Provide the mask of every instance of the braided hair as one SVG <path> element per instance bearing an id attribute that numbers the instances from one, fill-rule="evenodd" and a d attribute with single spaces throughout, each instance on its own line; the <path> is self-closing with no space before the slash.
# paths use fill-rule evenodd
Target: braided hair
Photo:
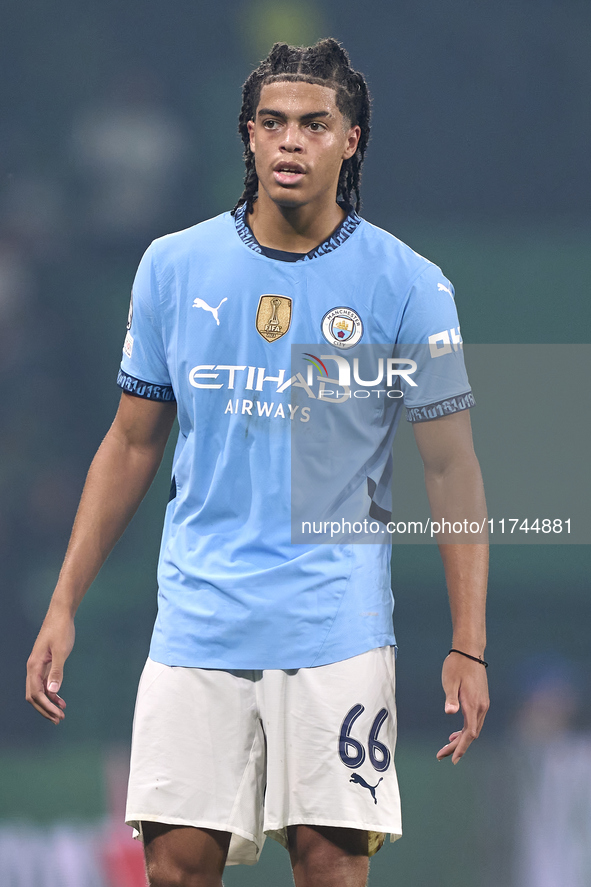
<path id="1" fill-rule="evenodd" d="M 297 47 L 282 43 L 275 43 L 269 54 L 249 76 L 243 86 L 243 99 L 239 119 L 238 129 L 244 145 L 244 158 L 246 169 L 243 193 L 232 211 L 233 216 L 239 207 L 246 203 L 248 213 L 252 212 L 258 189 L 258 178 L 255 167 L 255 159 L 250 147 L 248 122 L 254 120 L 262 88 L 265 84 L 281 81 L 301 81 L 330 87 L 335 90 L 337 108 L 352 125 L 359 125 L 361 133 L 355 155 L 343 161 L 338 182 L 338 196 L 347 203 L 353 203 L 351 195 L 355 195 L 355 210 L 359 210 L 361 204 L 360 193 L 361 169 L 370 134 L 370 97 L 367 84 L 363 75 L 352 68 L 346 51 L 333 37 L 318 41 L 313 47 Z"/>

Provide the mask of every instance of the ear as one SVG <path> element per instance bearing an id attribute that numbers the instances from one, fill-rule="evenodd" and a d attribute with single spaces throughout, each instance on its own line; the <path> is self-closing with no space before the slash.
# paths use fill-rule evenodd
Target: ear
<path id="1" fill-rule="evenodd" d="M 250 139 L 250 148 L 253 154 L 255 153 L 255 135 L 254 137 L 255 129 L 255 125 L 254 121 L 250 120 L 247 123 L 247 127 Z"/>
<path id="2" fill-rule="evenodd" d="M 359 125 L 352 126 L 346 135 L 346 147 L 342 155 L 342 159 L 345 160 L 350 159 L 356 152 L 361 134 L 361 129 Z"/>

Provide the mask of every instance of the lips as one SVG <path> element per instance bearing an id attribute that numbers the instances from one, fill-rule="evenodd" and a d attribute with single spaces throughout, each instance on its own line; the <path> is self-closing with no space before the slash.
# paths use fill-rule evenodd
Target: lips
<path id="1" fill-rule="evenodd" d="M 279 184 L 286 186 L 297 184 L 302 179 L 305 174 L 304 167 L 295 162 L 281 161 L 274 166 L 273 173 L 274 179 Z"/>

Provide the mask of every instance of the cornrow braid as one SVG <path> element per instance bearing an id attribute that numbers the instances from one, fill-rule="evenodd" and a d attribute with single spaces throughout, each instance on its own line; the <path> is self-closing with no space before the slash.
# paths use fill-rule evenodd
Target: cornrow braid
<path id="1" fill-rule="evenodd" d="M 352 125 L 359 125 L 361 133 L 356 152 L 351 158 L 343 161 L 338 182 L 338 196 L 347 203 L 353 204 L 353 194 L 355 210 L 359 211 L 361 204 L 360 190 L 361 172 L 370 133 L 371 101 L 367 84 L 363 75 L 352 68 L 346 51 L 333 37 L 318 41 L 313 47 L 297 47 L 282 43 L 275 43 L 269 54 L 244 82 L 238 128 L 244 147 L 245 175 L 243 192 L 232 212 L 233 216 L 239 207 L 246 203 L 248 213 L 252 212 L 258 189 L 258 178 L 255 167 L 255 159 L 250 147 L 248 122 L 254 120 L 263 85 L 280 81 L 302 81 L 330 87 L 335 90 L 337 108 Z"/>

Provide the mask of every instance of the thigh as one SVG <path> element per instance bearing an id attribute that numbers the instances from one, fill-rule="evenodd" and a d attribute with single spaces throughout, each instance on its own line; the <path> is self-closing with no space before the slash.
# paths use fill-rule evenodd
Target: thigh
<path id="1" fill-rule="evenodd" d="M 367 881 L 369 867 L 368 850 L 368 832 L 356 829 L 301 825 L 292 825 L 287 828 L 288 846 L 296 887 L 364 887 Z"/>
<path id="2" fill-rule="evenodd" d="M 151 887 L 160 887 L 160 885 L 181 884 L 191 887 L 221 887 L 221 878 L 227 855 L 231 836 L 229 832 L 164 824 L 151 822 L 142 822 L 147 873 Z"/>

